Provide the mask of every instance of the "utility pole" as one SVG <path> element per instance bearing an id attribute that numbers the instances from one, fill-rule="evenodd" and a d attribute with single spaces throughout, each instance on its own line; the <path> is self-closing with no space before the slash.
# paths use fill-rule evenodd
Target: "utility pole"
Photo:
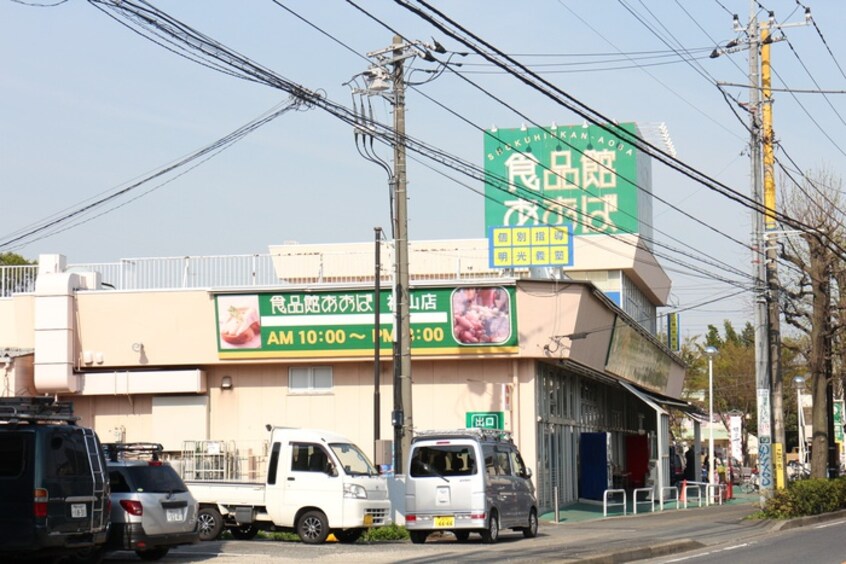
<path id="1" fill-rule="evenodd" d="M 773 459 L 776 470 L 776 484 L 779 489 L 784 488 L 786 484 L 784 449 L 785 442 L 783 400 L 783 376 L 781 362 L 780 323 L 780 287 L 777 270 L 777 240 L 776 232 L 778 225 L 775 215 L 776 205 L 776 193 L 774 173 L 774 144 L 772 120 L 772 103 L 770 55 L 772 39 L 770 27 L 773 21 L 772 14 L 768 23 L 760 28 L 761 63 L 762 127 L 765 219 L 764 224 L 766 234 L 766 271 L 769 362 L 773 419 Z"/>
<path id="2" fill-rule="evenodd" d="M 755 301 L 755 328 L 757 423 L 759 448 L 758 456 L 759 482 L 762 504 L 771 493 L 774 485 L 773 476 L 771 410 L 770 402 L 771 394 L 769 372 L 769 341 L 768 304 L 766 286 L 765 257 L 763 251 L 763 214 L 755 212 L 753 222 L 753 261 L 755 273 L 756 296 Z M 750 103 L 751 129 L 750 153 L 751 167 L 752 197 L 756 201 L 762 201 L 761 115 L 760 108 L 760 81 L 758 51 L 759 45 L 759 28 L 754 0 L 750 0 L 750 19 L 748 27 L 749 47 Z"/>
<path id="3" fill-rule="evenodd" d="M 376 64 L 363 74 L 367 88 L 353 92 L 365 95 L 384 95 L 393 106 L 393 167 L 389 166 L 364 146 L 359 147 L 363 157 L 383 167 L 389 174 L 393 202 L 392 213 L 392 223 L 394 242 L 394 280 L 393 303 L 394 312 L 393 373 L 393 390 L 394 402 L 391 420 L 394 428 L 394 472 L 399 475 L 404 472 L 403 461 L 410 448 L 413 432 L 409 272 L 405 125 L 405 88 L 404 61 L 417 56 L 429 61 L 437 61 L 430 51 L 444 53 L 445 49 L 437 43 L 430 45 L 418 41 L 408 42 L 397 34 L 389 47 L 368 53 L 368 58 L 376 59 Z M 385 95 L 389 83 L 391 87 L 391 96 Z M 364 121 L 373 117 L 361 115 Z"/>
<path id="4" fill-rule="evenodd" d="M 774 138 L 772 122 L 772 103 L 770 47 L 773 42 L 783 40 L 783 36 L 773 37 L 773 30 L 808 24 L 811 10 L 806 9 L 804 23 L 777 24 L 771 11 L 765 24 L 758 21 L 756 0 L 750 0 L 750 17 L 746 29 L 749 58 L 749 87 L 751 190 L 753 200 L 763 204 L 763 212 L 756 212 L 753 217 L 753 257 L 755 288 L 755 376 L 757 399 L 759 452 L 758 463 L 762 505 L 774 486 L 785 487 L 784 449 L 785 441 L 780 331 L 780 287 L 777 271 L 777 241 L 776 194 L 774 171 Z M 735 52 L 743 48 L 738 41 L 732 41 L 723 49 L 715 49 L 712 58 L 726 52 Z M 742 31 L 738 16 L 734 14 L 734 32 Z"/>
<path id="5" fill-rule="evenodd" d="M 395 186 L 394 202 L 395 210 L 394 216 L 396 289 L 395 294 L 395 345 L 394 386 L 399 388 L 400 405 L 395 405 L 395 472 L 399 474 L 404 472 L 402 464 L 404 454 L 410 452 L 413 427 L 410 333 L 408 252 L 405 127 L 405 88 L 403 68 L 405 44 L 399 35 L 393 37 L 392 77 L 394 98 L 394 164 Z"/>

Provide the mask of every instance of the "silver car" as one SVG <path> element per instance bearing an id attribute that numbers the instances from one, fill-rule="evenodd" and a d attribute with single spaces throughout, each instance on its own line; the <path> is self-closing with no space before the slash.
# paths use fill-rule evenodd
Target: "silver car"
<path id="1" fill-rule="evenodd" d="M 107 545 L 110 550 L 133 550 L 143 560 L 151 561 L 163 558 L 171 547 L 198 542 L 197 516 L 198 504 L 174 469 L 167 463 L 161 460 L 162 446 L 154 443 L 109 443 L 104 445 L 106 451 L 111 490 L 111 528 Z"/>
<path id="2" fill-rule="evenodd" d="M 466 541 L 472 531 L 479 533 L 484 543 L 496 542 L 501 529 L 519 530 L 526 538 L 536 537 L 538 528 L 538 506 L 530 470 L 526 467 L 516 446 L 506 432 L 478 429 L 463 429 L 454 431 L 432 431 L 424 432 L 413 438 L 408 461 L 406 484 L 406 525 L 413 543 L 423 543 L 432 531 L 451 531 L 459 542 Z"/>

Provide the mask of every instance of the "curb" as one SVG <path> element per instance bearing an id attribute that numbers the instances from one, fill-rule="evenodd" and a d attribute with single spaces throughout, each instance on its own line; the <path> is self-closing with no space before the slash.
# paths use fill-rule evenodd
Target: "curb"
<path id="1" fill-rule="evenodd" d="M 618 564 L 670 555 L 703 548 L 704 544 L 691 539 L 681 539 L 647 546 L 627 548 L 605 553 L 594 553 L 583 558 L 567 559 L 561 562 L 576 562 L 594 564 Z"/>
<path id="2" fill-rule="evenodd" d="M 829 521 L 846 518 L 846 510 L 838 510 L 838 511 L 803 517 L 796 518 L 777 522 L 770 528 L 771 532 L 775 532 L 782 531 Z"/>

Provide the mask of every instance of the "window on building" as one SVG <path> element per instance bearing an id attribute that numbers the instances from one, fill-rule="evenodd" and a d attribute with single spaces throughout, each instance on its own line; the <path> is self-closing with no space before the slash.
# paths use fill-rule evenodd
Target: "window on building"
<path id="1" fill-rule="evenodd" d="M 289 391 L 292 393 L 320 393 L 331 392 L 333 385 L 333 380 L 332 367 L 325 367 L 291 367 L 289 370 Z"/>

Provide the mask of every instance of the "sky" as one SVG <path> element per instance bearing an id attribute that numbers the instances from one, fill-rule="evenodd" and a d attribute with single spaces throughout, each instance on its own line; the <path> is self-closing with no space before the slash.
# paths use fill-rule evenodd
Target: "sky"
<path id="1" fill-rule="evenodd" d="M 94 4 L 80 0 L 0 1 L 0 48 L 4 54 L 0 93 L 0 252 L 12 251 L 33 259 L 44 253 L 64 253 L 69 263 L 108 262 L 124 258 L 267 253 L 271 244 L 371 242 L 374 227 L 390 228 L 390 203 L 385 171 L 358 155 L 350 126 L 319 108 L 287 112 L 191 170 L 140 186 L 49 230 L 10 242 L 33 228 L 130 186 L 139 179 L 219 139 L 289 99 L 285 91 L 225 74 L 177 55 L 132 31 Z M 747 119 L 738 103 L 748 100 L 747 87 L 717 87 L 714 82 L 748 84 L 748 60 L 744 49 L 708 58 L 714 47 L 745 36 L 732 30 L 733 12 L 745 26 L 751 6 L 747 0 L 497 1 L 434 2 L 453 20 L 539 73 L 573 98 L 615 121 L 640 123 L 646 130 L 665 123 L 680 160 L 740 193 L 750 194 Z M 348 107 L 352 104 L 350 80 L 370 66 L 366 54 L 388 46 L 396 32 L 411 40 L 442 44 L 450 54 L 468 48 L 393 1 L 281 0 L 160 0 L 152 5 L 275 73 Z M 681 313 L 682 336 L 693 337 L 728 319 L 738 328 L 752 319 L 752 295 L 720 280 L 727 278 L 747 285 L 752 272 L 750 210 L 659 163 L 653 163 L 653 223 L 655 241 L 683 250 L 682 256 L 665 250 L 655 253 L 674 283 L 669 302 Z M 817 24 L 784 28 L 785 40 L 772 45 L 774 88 L 831 90 L 827 95 L 774 92 L 774 129 L 783 150 L 775 156 L 792 168 L 787 154 L 806 174 L 824 167 L 837 172 L 846 161 L 846 106 L 840 93 L 846 82 L 839 58 L 846 52 L 843 11 L 835 1 L 805 0 Z M 483 128 L 582 123 L 582 117 L 473 55 L 450 59 L 461 63 L 406 92 L 406 130 L 409 135 L 482 167 Z M 408 228 L 410 240 L 478 238 L 485 236 L 482 184 L 446 170 L 458 183 L 410 156 L 408 170 Z M 803 23 L 803 8 L 794 0 L 755 2 L 760 18 L 772 11 L 777 23 Z M 408 81 L 424 82 L 439 65 L 416 58 L 406 64 Z M 388 102 L 373 98 L 374 115 L 386 124 L 392 119 Z M 382 146 L 379 155 L 390 161 L 390 151 Z"/>

